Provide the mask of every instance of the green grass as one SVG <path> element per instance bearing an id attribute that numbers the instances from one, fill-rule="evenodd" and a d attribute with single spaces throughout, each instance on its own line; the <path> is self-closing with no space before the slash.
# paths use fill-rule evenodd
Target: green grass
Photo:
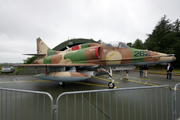
<path id="1" fill-rule="evenodd" d="M 167 72 L 166 68 L 162 69 L 164 68 L 149 68 L 148 71 L 148 73 L 152 73 L 161 74 L 167 74 Z M 180 69 L 174 69 L 172 73 L 172 75 L 176 75 L 180 76 Z"/>
<path id="2" fill-rule="evenodd" d="M 153 68 L 147 70 L 154 71 L 162 71 L 166 72 L 168 70 L 164 69 L 156 69 L 154 68 L 152 69 Z M 174 69 L 173 72 L 180 72 L 180 69 Z"/>

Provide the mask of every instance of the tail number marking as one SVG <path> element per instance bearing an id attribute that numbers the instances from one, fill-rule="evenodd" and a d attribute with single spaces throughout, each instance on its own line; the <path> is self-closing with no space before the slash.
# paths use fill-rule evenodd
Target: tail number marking
<path id="1" fill-rule="evenodd" d="M 134 51 L 134 57 L 142 57 L 146 56 L 146 55 L 145 51 Z"/>

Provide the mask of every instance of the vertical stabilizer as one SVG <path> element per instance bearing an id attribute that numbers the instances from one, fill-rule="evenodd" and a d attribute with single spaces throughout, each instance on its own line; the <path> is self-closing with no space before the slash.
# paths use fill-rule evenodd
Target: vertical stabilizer
<path id="1" fill-rule="evenodd" d="M 40 37 L 38 38 L 37 39 L 37 54 L 46 54 L 47 55 L 50 50 L 52 52 L 54 50 L 52 50 L 42 41 Z"/>

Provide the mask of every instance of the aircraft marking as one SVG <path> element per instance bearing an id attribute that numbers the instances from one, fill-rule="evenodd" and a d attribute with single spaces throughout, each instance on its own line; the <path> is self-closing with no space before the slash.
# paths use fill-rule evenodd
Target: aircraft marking
<path id="1" fill-rule="evenodd" d="M 116 54 L 114 53 L 112 54 L 108 57 L 104 58 L 107 60 L 114 55 Z"/>
<path id="2" fill-rule="evenodd" d="M 147 54 L 146 53 L 145 51 L 134 51 L 134 57 L 143 57 Z"/>
<path id="3" fill-rule="evenodd" d="M 95 51 L 95 49 L 90 49 L 87 51 Z"/>

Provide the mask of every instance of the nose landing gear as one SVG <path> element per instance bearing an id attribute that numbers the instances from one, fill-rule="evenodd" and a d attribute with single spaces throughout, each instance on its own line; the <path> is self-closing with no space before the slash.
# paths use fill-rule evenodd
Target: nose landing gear
<path id="1" fill-rule="evenodd" d="M 115 85 L 113 82 L 109 82 L 108 85 L 109 88 L 112 89 L 116 86 Z"/>
<path id="2" fill-rule="evenodd" d="M 112 89 L 115 87 L 114 80 L 112 77 L 112 68 L 110 66 L 110 69 L 108 73 L 110 81 L 108 84 L 108 86 L 111 90 Z"/>

